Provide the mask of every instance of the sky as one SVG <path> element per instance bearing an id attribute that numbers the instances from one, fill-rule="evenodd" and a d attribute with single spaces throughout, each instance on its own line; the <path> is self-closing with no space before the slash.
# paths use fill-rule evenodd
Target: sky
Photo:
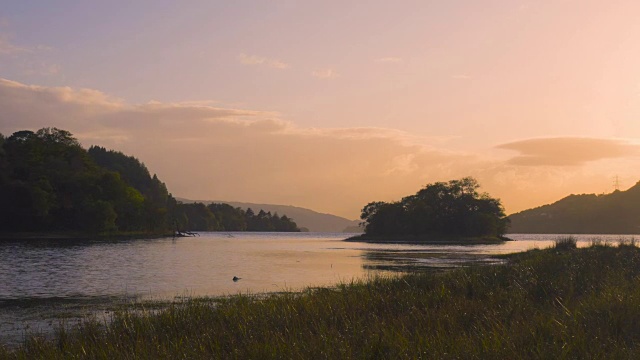
<path id="1" fill-rule="evenodd" d="M 84 146 L 99 145 L 137 157 L 166 184 L 174 196 L 192 199 L 236 201 L 293 205 L 355 219 L 368 201 L 397 201 L 430 183 L 472 176 L 494 197 L 500 198 L 508 214 L 549 203 L 571 194 L 613 192 L 616 177 L 622 190 L 640 181 L 640 4 L 635 0 L 523 0 L 379 1 L 331 0 L 145 1 L 20 0 L 0 2 L 0 133 L 8 136 L 17 130 L 56 127 L 70 131 Z"/>

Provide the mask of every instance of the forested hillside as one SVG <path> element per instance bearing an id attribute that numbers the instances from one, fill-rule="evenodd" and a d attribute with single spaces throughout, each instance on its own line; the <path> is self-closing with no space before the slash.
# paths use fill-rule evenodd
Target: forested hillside
<path id="1" fill-rule="evenodd" d="M 223 204 L 181 204 L 169 193 L 165 184 L 149 172 L 145 165 L 135 158 L 115 151 L 93 146 L 88 151 L 83 148 L 70 132 L 54 128 L 44 128 L 35 132 L 27 130 L 19 131 L 6 138 L 0 133 L 0 232 L 45 232 L 52 231 L 96 233 L 169 233 L 176 230 L 233 231 L 298 231 L 297 224 L 287 217 L 261 211 L 257 214 Z"/>
<path id="2" fill-rule="evenodd" d="M 168 216 L 175 203 L 168 193 L 165 186 L 157 178 L 149 179 L 150 187 L 144 192 L 123 180 L 120 173 L 99 166 L 89 154 L 68 131 L 51 128 L 45 128 L 34 132 L 26 130 L 17 132 L 7 138 L 1 137 L 0 174 L 0 224 L 2 231 L 83 231 L 92 232 L 129 231 L 157 232 L 171 228 L 171 222 Z"/>
<path id="3" fill-rule="evenodd" d="M 551 204 L 523 211 L 509 216 L 511 223 L 510 233 L 549 233 L 572 234 L 640 234 L 640 182 L 626 191 L 617 191 L 604 195 L 586 194 L 569 196 Z"/>

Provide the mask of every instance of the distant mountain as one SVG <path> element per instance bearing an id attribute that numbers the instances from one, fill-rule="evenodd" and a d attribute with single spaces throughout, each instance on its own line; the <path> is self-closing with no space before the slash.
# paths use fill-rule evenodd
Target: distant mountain
<path id="1" fill-rule="evenodd" d="M 239 207 L 244 209 L 251 208 L 256 212 L 262 209 L 265 211 L 273 213 L 277 212 L 280 215 L 285 215 L 293 219 L 299 228 L 306 228 L 310 231 L 315 232 L 357 232 L 359 221 L 355 220 L 351 220 L 331 214 L 320 213 L 309 209 L 287 205 L 262 204 L 212 200 L 193 200 L 177 198 L 177 200 L 185 203 L 194 202 L 201 202 L 205 204 L 214 203 L 224 203 L 229 204 L 234 207 Z"/>
<path id="2" fill-rule="evenodd" d="M 554 203 L 531 209 L 510 215 L 511 225 L 509 233 L 548 233 L 571 234 L 640 234 L 640 181 L 637 184 L 625 191 L 617 191 L 604 195 L 589 194 L 571 195 Z"/>

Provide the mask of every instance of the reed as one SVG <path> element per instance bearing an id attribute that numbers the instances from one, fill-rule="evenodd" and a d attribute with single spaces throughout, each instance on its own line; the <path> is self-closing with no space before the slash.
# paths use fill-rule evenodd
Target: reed
<path id="1" fill-rule="evenodd" d="M 508 265 L 463 268 L 446 272 L 412 274 L 396 278 L 378 278 L 341 284 L 334 288 L 309 289 L 303 292 L 256 296 L 244 295 L 215 299 L 188 298 L 171 304 L 159 311 L 140 308 L 118 311 L 108 321 L 89 319 L 73 330 L 60 329 L 52 341 L 31 336 L 18 350 L 0 349 L 1 359 L 127 358 L 192 359 L 206 358 L 301 359 L 403 358 L 472 359 L 503 358 L 516 359 L 563 358 L 640 358 L 640 248 L 625 244 L 617 246 L 579 248 L 571 251 L 558 251 L 554 248 L 510 255 Z"/>
<path id="2" fill-rule="evenodd" d="M 575 249 L 577 248 L 577 240 L 575 237 L 569 236 L 565 236 L 567 237 L 561 237 L 555 240 L 554 248 L 557 250 L 563 251 Z"/>

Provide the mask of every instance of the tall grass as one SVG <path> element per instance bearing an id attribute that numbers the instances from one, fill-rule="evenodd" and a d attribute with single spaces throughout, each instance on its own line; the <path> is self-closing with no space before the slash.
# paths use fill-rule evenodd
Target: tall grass
<path id="1" fill-rule="evenodd" d="M 563 251 L 575 249 L 577 248 L 577 240 L 575 237 L 571 236 L 567 236 L 565 237 L 561 237 L 555 240 L 554 248 L 557 250 Z"/>
<path id="2" fill-rule="evenodd" d="M 618 242 L 618 246 L 621 247 L 637 247 L 638 245 L 638 243 L 634 236 L 633 238 L 628 239 L 624 238 L 620 238 Z"/>
<path id="3" fill-rule="evenodd" d="M 245 295 L 216 300 L 186 299 L 156 313 L 138 310 L 117 312 L 108 325 L 98 320 L 88 320 L 73 332 L 61 329 L 52 342 L 33 337 L 14 352 L 0 349 L 0 359 L 115 358 L 170 359 L 270 359 L 274 358 L 301 359 L 403 358 L 474 359 L 640 358 L 640 249 L 634 246 L 582 248 L 570 251 L 536 250 L 509 256 L 509 265 L 466 268 L 442 273 L 413 274 L 394 279 L 380 278 L 340 285 L 331 289 L 311 289 L 301 293 L 289 293 L 258 298 Z"/>

